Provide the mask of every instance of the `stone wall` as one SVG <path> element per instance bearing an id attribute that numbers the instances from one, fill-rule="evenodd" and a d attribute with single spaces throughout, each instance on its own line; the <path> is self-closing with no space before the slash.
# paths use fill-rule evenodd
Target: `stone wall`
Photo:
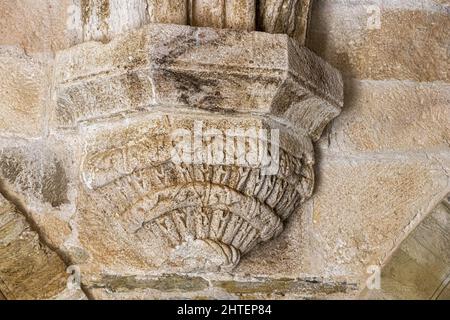
<path id="1" fill-rule="evenodd" d="M 321 155 L 319 174 L 320 183 L 311 203 L 312 208 L 310 226 L 312 243 L 317 247 L 327 249 L 316 252 L 316 266 L 328 273 L 357 273 L 363 275 L 368 264 L 383 265 L 390 254 L 409 233 L 449 191 L 450 91 L 448 74 L 450 33 L 449 1 L 318 1 L 313 7 L 308 42 L 310 48 L 344 73 L 346 79 L 344 108 L 342 114 L 330 125 L 319 146 Z"/>
<path id="2" fill-rule="evenodd" d="M 416 0 L 407 2 L 398 0 L 317 0 L 312 3 L 308 34 L 304 32 L 307 15 L 299 15 L 298 27 L 289 31 L 299 44 L 303 43 L 344 75 L 344 106 L 340 115 L 328 125 L 316 146 L 315 188 L 312 198 L 302 204 L 285 222 L 285 230 L 274 240 L 261 244 L 246 255 L 231 273 L 196 274 L 146 272 L 147 265 L 130 251 L 86 242 L 94 230 L 101 230 L 105 226 L 90 220 L 81 212 L 84 197 L 80 174 L 81 160 L 90 146 L 100 141 L 115 141 L 110 132 L 131 123 L 141 130 L 140 115 L 119 112 L 93 125 L 86 123 L 69 128 L 57 124 L 57 98 L 66 79 L 58 75 L 59 65 L 78 59 L 95 47 L 102 48 L 121 35 L 126 36 L 151 22 L 202 25 L 201 19 L 192 19 L 192 15 L 170 13 L 159 1 L 142 0 L 124 1 L 109 0 L 19 1 L 8 0 L 0 3 L 0 111 L 0 192 L 15 202 L 7 206 L 22 204 L 40 237 L 42 245 L 56 250 L 64 261 L 52 271 L 41 271 L 48 277 L 63 278 L 64 266 L 81 265 L 83 290 L 91 298 L 167 298 L 180 297 L 203 298 L 306 298 L 357 297 L 364 288 L 370 266 L 384 266 L 402 242 L 445 196 L 450 190 L 450 85 L 449 81 L 450 9 L 448 1 Z M 147 81 L 141 74 L 122 81 L 113 91 L 129 94 L 107 94 L 112 100 L 95 100 L 95 105 L 108 107 L 117 102 L 137 106 L 136 100 L 151 96 L 152 92 L 136 91 L 135 84 Z M 219 26 L 241 30 L 285 31 L 276 20 L 259 19 L 257 11 L 254 24 L 226 23 Z M 121 56 L 139 57 L 140 38 L 135 37 Z M 100 262 L 112 253 L 122 258 L 109 261 L 120 267 L 111 272 Z M 6 298 L 29 297 L 29 289 L 23 288 L 10 295 L 0 288 Z M 70 79 L 84 96 L 93 93 L 74 76 Z M 31 297 L 53 298 L 58 291 L 52 288 Z M 5 279 L 12 267 L 0 267 L 0 280 Z M 104 94 L 109 88 L 98 85 L 96 91 Z M 63 284 L 60 288 L 61 297 L 68 297 Z M 174 17 L 175 21 L 161 21 L 158 17 Z M 133 268 L 126 264 L 127 259 L 136 262 Z M 275 1 L 265 1 L 269 11 Z M 21 284 L 21 277 L 16 277 L 16 285 Z M 96 112 L 91 119 L 101 118 Z M 206 26 L 216 22 L 208 20 Z"/>

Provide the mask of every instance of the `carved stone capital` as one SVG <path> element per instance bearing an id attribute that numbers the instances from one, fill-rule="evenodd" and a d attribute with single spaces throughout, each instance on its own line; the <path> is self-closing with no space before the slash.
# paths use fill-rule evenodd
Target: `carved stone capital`
<path id="1" fill-rule="evenodd" d="M 51 123 L 56 131 L 78 128 L 85 140 L 81 174 L 82 186 L 79 196 L 79 239 L 89 251 L 93 260 L 111 269 L 118 268 L 125 263 L 129 266 L 154 270 L 201 271 L 230 270 L 238 264 L 240 257 L 261 242 L 269 240 L 282 231 L 284 221 L 312 194 L 314 183 L 314 155 L 312 143 L 319 137 L 325 125 L 339 114 L 343 101 L 343 83 L 338 71 L 286 35 L 175 25 L 151 24 L 141 29 L 117 38 L 107 44 L 87 43 L 59 53 L 55 68 L 57 106 Z M 112 255 L 104 256 L 106 246 Z"/>

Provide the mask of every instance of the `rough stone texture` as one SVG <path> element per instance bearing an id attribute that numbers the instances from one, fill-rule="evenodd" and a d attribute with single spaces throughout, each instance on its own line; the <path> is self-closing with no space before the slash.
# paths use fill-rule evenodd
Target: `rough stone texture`
<path id="1" fill-rule="evenodd" d="M 223 6 L 217 6 L 212 18 L 188 6 L 168 6 L 169 1 L 62 1 L 56 6 L 48 1 L 7 1 L 0 3 L 1 46 L 1 83 L 0 144 L 0 176 L 4 186 L 1 192 L 13 195 L 23 204 L 43 240 L 72 263 L 81 266 L 83 285 L 90 298 L 281 298 L 317 298 L 358 297 L 368 275 L 367 268 L 372 265 L 385 266 L 393 280 L 384 279 L 395 294 L 388 293 L 383 298 L 400 297 L 447 298 L 450 290 L 443 281 L 437 297 L 428 294 L 445 268 L 429 267 L 444 256 L 441 244 L 425 265 L 432 271 L 429 287 L 407 270 L 423 270 L 420 243 L 396 251 L 411 232 L 427 225 L 427 216 L 450 190 L 449 101 L 448 70 L 448 3 L 428 0 L 314 1 L 307 45 L 346 75 L 343 113 L 326 129 L 316 148 L 314 173 L 298 171 L 298 164 L 309 169 L 312 165 L 312 144 L 341 105 L 342 96 L 331 89 L 341 87 L 341 80 L 330 76 L 331 67 L 306 49 L 293 49 L 293 42 L 303 43 L 309 12 L 288 10 L 300 1 L 257 1 L 259 11 L 240 11 L 240 16 L 224 16 Z M 240 258 L 231 248 L 225 255 L 216 254 L 225 247 L 207 241 L 190 241 L 178 251 L 158 237 L 151 244 L 163 253 L 150 257 L 146 240 L 151 231 L 127 232 L 143 221 L 139 209 L 152 204 L 155 197 L 164 202 L 157 210 L 174 209 L 164 201 L 169 193 L 148 191 L 155 187 L 186 180 L 205 194 L 236 196 L 230 189 L 220 190 L 203 182 L 216 179 L 203 167 L 185 168 L 186 177 L 160 160 L 168 156 L 168 133 L 172 127 L 191 128 L 196 120 L 202 120 L 205 128 L 228 128 L 232 123 L 248 128 L 280 129 L 282 150 L 296 159 L 286 172 L 262 179 L 250 169 L 223 170 L 231 175 L 224 185 L 232 184 L 249 172 L 244 199 L 261 199 L 268 190 L 263 188 L 255 195 L 256 186 L 282 186 L 274 190 L 292 190 L 290 183 L 299 185 L 302 206 L 293 205 L 281 219 L 284 230 L 277 238 L 260 243 Z M 162 272 L 158 265 L 172 249 L 177 259 L 186 260 L 186 252 L 199 258 L 192 263 L 175 263 Z M 150 22 L 191 25 L 197 11 L 197 20 L 234 31 L 178 26 L 143 26 Z M 192 267 L 210 270 L 211 265 L 232 265 L 232 272 L 184 273 Z M 291 34 L 295 40 L 279 35 L 241 32 L 252 29 L 255 18 L 256 30 Z M 380 8 L 380 28 L 369 26 L 376 8 Z M 67 299 L 81 298 L 64 290 L 54 298 Z M 187 198 L 195 204 L 210 201 L 194 195 Z M 29 92 L 36 92 L 39 101 L 28 105 Z M 309 194 L 313 175 L 316 183 L 311 200 L 304 201 Z M 171 236 L 170 222 L 166 220 L 166 235 Z M 15 84 L 25 78 L 26 89 Z M 49 58 L 49 52 L 55 52 L 55 62 Z M 250 7 L 253 1 L 238 1 Z M 309 82 L 294 74 L 307 75 Z M 101 42 L 79 43 L 94 39 Z M 301 1 L 305 9 L 310 1 Z"/>
<path id="2" fill-rule="evenodd" d="M 72 27 L 71 20 L 71 15 L 76 11 L 72 8 L 74 1 L 70 0 L 58 0 L 58 2 L 51 0 L 9 0 L 0 2 L 0 30 L 2 31 L 0 37 L 0 45 L 18 45 L 24 49 L 26 53 L 45 52 L 53 51 L 69 47 L 81 41 L 81 32 Z"/>
<path id="3" fill-rule="evenodd" d="M 84 42 L 92 40 L 107 42 L 118 35 L 137 28 L 149 23 L 170 23 L 186 25 L 215 27 L 249 31 L 256 30 L 274 33 L 284 33 L 293 37 L 302 45 L 305 41 L 310 5 L 311 0 L 291 0 L 287 1 L 269 0 L 262 1 L 250 0 L 191 0 L 185 1 L 173 0 L 61 0 L 56 3 L 52 0 L 7 0 L 0 3 L 0 45 L 17 45 L 23 48 L 27 53 L 42 52 L 54 52 Z M 256 15 L 261 23 L 256 27 Z"/>
<path id="4" fill-rule="evenodd" d="M 343 113 L 328 127 L 319 143 L 318 187 L 311 201 L 311 218 L 316 229 L 312 236 L 312 248 L 328 248 L 317 253 L 327 272 L 342 272 L 357 267 L 351 273 L 358 273 L 363 277 L 370 264 L 382 266 L 388 263 L 390 255 L 442 198 L 449 190 L 449 168 L 450 164 L 449 125 L 448 49 L 449 37 L 447 24 L 449 14 L 448 7 L 433 1 L 330 1 L 317 0 L 313 6 L 308 45 L 316 52 L 329 61 L 346 75 Z M 407 298 L 408 286 L 413 288 L 413 277 L 403 279 L 403 288 L 398 287 L 396 298 Z M 374 7 L 380 9 L 381 28 L 369 28 L 370 17 L 374 14 Z M 397 264 L 397 275 L 405 270 Z M 422 298 L 430 298 L 423 287 Z"/>
<path id="5" fill-rule="evenodd" d="M 311 151 L 295 141 L 287 132 L 281 131 L 281 145 L 299 146 L 297 151 L 282 151 L 280 169 L 274 176 L 261 176 L 259 167 L 252 168 L 244 165 L 186 164 L 177 165 L 170 161 L 170 132 L 175 128 L 192 128 L 195 120 L 203 120 L 204 129 L 215 128 L 222 130 L 237 127 L 246 129 L 265 125 L 255 118 L 233 117 L 212 117 L 207 114 L 198 114 L 194 117 L 188 113 L 180 113 L 179 117 L 166 114 L 162 111 L 136 120 L 131 118 L 124 124 L 117 123 L 114 129 L 108 126 L 102 130 L 97 125 L 92 141 L 87 141 L 82 170 L 84 182 L 89 190 L 80 192 L 78 211 L 78 227 L 80 246 L 91 254 L 89 270 L 95 265 L 119 274 L 130 268 L 143 272 L 158 270 L 200 271 L 209 268 L 200 262 L 188 261 L 209 251 L 209 257 L 219 254 L 217 259 L 221 259 L 221 250 L 232 250 L 226 255 L 225 266 L 234 267 L 239 261 L 239 256 L 247 252 L 258 242 L 268 240 L 283 229 L 281 220 L 290 215 L 295 207 L 309 196 L 313 181 L 311 166 Z M 199 209 L 201 202 L 205 211 Z M 298 158 L 293 158 L 292 153 L 296 153 Z M 109 254 L 104 254 L 107 247 Z M 302 151 L 305 156 L 299 157 Z"/>
<path id="6" fill-rule="evenodd" d="M 7 299 L 48 299 L 53 297 L 65 290 L 67 279 L 65 264 L 55 253 L 47 248 L 40 242 L 36 233 L 31 230 L 29 225 L 24 218 L 11 203 L 0 196 L 0 290 Z"/>
<path id="7" fill-rule="evenodd" d="M 318 0 L 313 3 L 311 25 L 308 41 L 308 46 L 348 76 L 360 79 L 405 79 L 419 81 L 449 81 L 449 56 L 450 28 L 449 9 L 432 1 L 420 0 L 404 2 L 395 0 L 387 1 L 352 1 L 340 0 L 334 1 Z M 380 27 L 368 27 L 377 13 L 368 10 L 374 6 L 380 10 Z"/>
<path id="8" fill-rule="evenodd" d="M 375 299 L 427 299 L 448 300 L 450 296 L 448 296 L 450 281 L 450 208 L 446 200 L 435 208 L 432 213 L 423 220 L 411 233 L 394 253 L 385 266 L 382 271 L 381 286 L 381 290 L 367 290 L 363 293 L 363 297 Z"/>
<path id="9" fill-rule="evenodd" d="M 323 139 L 321 146 L 328 150 L 347 152 L 402 152 L 422 150 L 427 151 L 450 150 L 450 85 L 439 83 L 417 83 L 413 82 L 354 80 L 348 79 L 345 84 L 345 107 L 341 115 L 327 130 L 327 139 Z"/>
<path id="10" fill-rule="evenodd" d="M 188 24 L 189 18 L 189 1 L 165 0 L 155 0 L 151 1 L 147 1 L 149 17 L 149 21 L 153 23 L 163 23 L 180 24 L 184 25 Z"/>
<path id="11" fill-rule="evenodd" d="M 82 41 L 96 40 L 103 41 L 110 41 L 114 36 L 133 29 L 138 28 L 146 23 L 150 22 L 150 16 L 151 12 L 148 7 L 148 2 L 153 2 L 150 0 L 130 0 L 126 1 L 116 0 L 80 0 L 74 2 L 71 8 L 72 12 L 71 19 L 72 29 L 77 30 L 82 30 Z M 162 15 L 166 12 L 160 12 Z"/>
<path id="12" fill-rule="evenodd" d="M 277 278 L 253 277 L 246 280 L 214 279 L 206 281 L 204 277 L 169 275 L 162 275 L 157 277 L 105 277 L 94 280 L 87 286 L 95 299 L 177 299 L 209 299 L 213 297 L 217 299 L 274 299 L 323 298 L 337 298 L 347 294 L 354 294 L 355 286 L 342 282 L 325 282 L 315 278 Z"/>
<path id="13" fill-rule="evenodd" d="M 339 113 L 342 103 L 342 81 L 339 75 L 322 60 L 318 60 L 307 49 L 300 47 L 284 35 L 271 35 L 260 33 L 247 33 L 194 28 L 182 26 L 166 26 L 153 24 L 104 45 L 89 43 L 59 53 L 56 59 L 55 73 L 57 104 L 54 120 L 57 126 L 71 126 L 80 121 L 104 117 L 111 114 L 160 106 L 184 106 L 212 110 L 265 113 L 283 118 L 292 124 L 296 123 L 315 138 L 319 137 L 325 124 Z"/>
<path id="14" fill-rule="evenodd" d="M 44 116 L 46 108 L 50 101 L 49 90 L 50 92 L 49 77 L 51 70 L 48 59 L 28 56 L 23 50 L 16 47 L 5 46 L 0 48 L 0 71 L 1 75 L 0 82 L 0 137 L 12 136 L 19 137 L 37 137 L 43 134 L 45 120 Z"/>
<path id="15" fill-rule="evenodd" d="M 310 196 L 314 180 L 312 167 L 314 158 L 311 142 L 319 137 L 325 124 L 340 112 L 342 101 L 342 81 L 338 73 L 327 64 L 282 35 L 227 31 L 171 25 L 154 24 L 119 38 L 106 45 L 88 43 L 59 53 L 55 62 L 56 104 L 53 130 L 78 128 L 83 141 L 81 172 L 83 186 L 78 192 L 77 211 L 72 227 L 77 229 L 77 237 L 70 246 L 82 253 L 78 262 L 89 277 L 105 269 L 115 275 L 130 271 L 141 273 L 149 272 L 231 270 L 238 264 L 240 257 L 260 242 L 269 240 L 283 230 L 282 221 Z M 243 163 L 199 163 L 180 165 L 171 162 L 171 133 L 175 130 L 195 130 L 195 121 L 202 121 L 206 131 L 277 129 L 280 133 L 280 142 L 275 142 L 281 153 L 279 168 L 274 174 L 265 176 L 258 166 L 254 168 Z"/>
<path id="16" fill-rule="evenodd" d="M 283 33 L 287 34 L 298 41 L 299 43 L 303 44 L 305 43 L 311 7 L 313 0 L 302 0 L 304 1 L 291 0 L 287 1 L 283 0 L 260 0 L 258 3 L 258 22 L 257 29 L 272 33 Z"/>
<path id="17" fill-rule="evenodd" d="M 444 169 L 439 161 L 429 161 L 426 155 L 412 157 L 408 155 L 390 157 L 386 155 L 370 158 L 354 156 L 344 156 L 334 153 L 322 157 L 321 165 L 320 184 L 312 201 L 312 247 L 317 249 L 314 253 L 320 260 L 313 260 L 317 266 L 322 265 L 325 271 L 333 274 L 366 272 L 367 266 L 381 264 L 389 254 L 404 238 L 408 233 L 430 210 L 430 204 L 437 203 L 449 189 L 449 180 Z M 361 176 L 360 180 L 355 181 L 354 176 Z"/>
<path id="18" fill-rule="evenodd" d="M 53 146 L 49 140 L 38 140 L 31 142 L 13 142 L 3 139 L 0 155 L 0 172 L 2 177 L 14 190 L 18 190 L 21 195 L 27 202 L 34 203 L 34 208 L 60 208 L 69 209 L 65 205 L 69 203 L 71 182 L 69 180 L 74 178 L 68 175 L 67 168 L 69 164 L 67 158 L 63 158 L 67 145 L 64 146 L 56 142 Z"/>
<path id="19" fill-rule="evenodd" d="M 255 15 L 256 13 L 255 0 L 237 0 L 233 1 L 215 0 L 192 0 L 190 3 L 190 24 L 194 26 L 199 26 L 221 28 L 227 28 L 250 31 L 255 30 Z"/>

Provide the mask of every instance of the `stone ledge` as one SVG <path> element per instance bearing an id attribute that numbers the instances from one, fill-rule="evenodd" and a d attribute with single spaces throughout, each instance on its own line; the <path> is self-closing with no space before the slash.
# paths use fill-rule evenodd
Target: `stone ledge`
<path id="1" fill-rule="evenodd" d="M 113 299 L 122 298 L 121 295 L 140 295 L 140 299 L 154 299 L 162 298 L 166 295 L 197 299 L 209 299 L 218 297 L 227 298 L 254 299 L 268 298 L 272 299 L 334 297 L 356 294 L 358 288 L 356 284 L 343 281 L 329 281 L 325 279 L 312 277 L 296 278 L 255 277 L 247 279 L 209 279 L 209 277 L 184 274 L 164 274 L 157 277 L 147 276 L 123 276 L 105 275 L 88 281 L 87 288 L 95 296 L 106 295 Z"/>

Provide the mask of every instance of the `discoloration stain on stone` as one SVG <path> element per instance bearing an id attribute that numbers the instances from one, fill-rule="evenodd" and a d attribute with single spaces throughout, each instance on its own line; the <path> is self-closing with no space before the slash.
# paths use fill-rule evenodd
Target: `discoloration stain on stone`
<path id="1" fill-rule="evenodd" d="M 199 277 L 195 277 L 173 274 L 160 275 L 156 278 L 139 278 L 135 276 L 103 276 L 100 283 L 94 283 L 90 285 L 90 288 L 98 288 L 105 287 L 116 292 L 137 289 L 151 289 L 170 292 L 175 291 L 188 292 L 195 291 L 199 291 L 209 288 L 209 283 L 204 279 Z"/>
<path id="2" fill-rule="evenodd" d="M 12 184 L 24 184 L 27 188 L 35 191 L 35 195 L 45 202 L 49 203 L 54 207 L 58 207 L 68 202 L 67 194 L 68 190 L 68 179 L 62 162 L 55 159 L 51 160 L 38 158 L 34 159 L 25 154 L 23 150 L 13 148 L 5 150 L 0 156 L 0 173 L 2 177 L 6 179 Z"/>
<path id="3" fill-rule="evenodd" d="M 326 294 L 347 293 L 356 290 L 356 285 L 344 282 L 325 282 L 313 279 L 296 279 L 284 278 L 278 279 L 262 278 L 254 281 L 212 281 L 213 286 L 216 286 L 225 289 L 227 292 L 240 295 L 255 294 L 260 294 L 269 295 L 273 294 L 278 295 L 282 295 L 291 293 L 302 294 Z"/>
<path id="4" fill-rule="evenodd" d="M 67 194 L 68 188 L 68 181 L 65 170 L 61 162 L 56 160 L 55 161 L 53 167 L 48 168 L 44 173 L 42 179 L 42 191 L 43 201 L 50 203 L 54 207 L 58 207 L 63 204 L 68 202 Z"/>
<path id="5" fill-rule="evenodd" d="M 145 94 L 143 85 L 141 80 L 137 74 L 133 72 L 127 72 L 125 77 L 122 81 L 123 84 L 126 89 L 126 92 L 130 101 L 133 105 L 139 106 L 142 105 L 143 99 Z"/>
<path id="6" fill-rule="evenodd" d="M 81 13 L 83 25 L 87 25 L 89 22 L 90 17 L 92 13 L 91 0 L 80 0 Z"/>

